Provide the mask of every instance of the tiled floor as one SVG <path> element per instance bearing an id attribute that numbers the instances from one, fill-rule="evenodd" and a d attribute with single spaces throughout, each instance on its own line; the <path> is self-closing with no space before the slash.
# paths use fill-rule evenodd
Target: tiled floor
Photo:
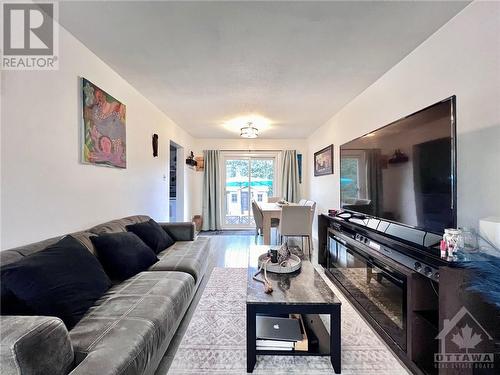
<path id="1" fill-rule="evenodd" d="M 189 324 L 200 299 L 212 272 L 215 267 L 246 268 L 248 261 L 248 252 L 251 245 L 262 243 L 262 238 L 257 238 L 251 235 L 244 235 L 240 234 L 232 235 L 228 235 L 225 232 L 224 235 L 211 235 L 210 259 L 207 272 L 178 330 L 173 339 L 156 373 L 158 375 L 166 375 Z M 338 293 L 333 285 L 329 280 L 325 281 Z M 315 263 L 315 256 L 313 251 L 313 263 Z"/>

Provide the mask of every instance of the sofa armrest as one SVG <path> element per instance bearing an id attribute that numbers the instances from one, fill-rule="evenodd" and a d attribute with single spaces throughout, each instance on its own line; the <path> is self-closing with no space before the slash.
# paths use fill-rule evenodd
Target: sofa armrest
<path id="1" fill-rule="evenodd" d="M 195 224 L 191 222 L 174 222 L 172 223 L 161 223 L 161 225 L 166 232 L 176 241 L 193 241 L 195 238 Z"/>
<path id="2" fill-rule="evenodd" d="M 40 316 L 6 316 L 0 316 L 0 366 L 3 374 L 43 374 L 66 375 L 73 368 L 74 353 L 67 329 L 64 324 L 59 318 Z"/>

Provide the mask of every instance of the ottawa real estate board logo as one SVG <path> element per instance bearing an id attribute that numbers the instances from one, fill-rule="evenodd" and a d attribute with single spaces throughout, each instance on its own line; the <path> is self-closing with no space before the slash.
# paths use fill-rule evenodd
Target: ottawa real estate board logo
<path id="1" fill-rule="evenodd" d="M 58 8 L 56 3 L 46 2 L 35 3 L 10 1 L 12 2 L 2 2 L 2 21 L 3 25 L 1 29 L 2 35 L 1 64 L 2 70 L 58 70 L 58 26 L 56 22 Z"/>
<path id="2" fill-rule="evenodd" d="M 494 340 L 473 315 L 463 306 L 452 318 L 444 320 L 443 328 L 439 333 L 436 339 L 440 340 L 440 351 L 434 355 L 435 367 L 440 368 L 462 369 L 467 368 L 487 369 L 494 370 L 494 351 L 492 347 Z"/>

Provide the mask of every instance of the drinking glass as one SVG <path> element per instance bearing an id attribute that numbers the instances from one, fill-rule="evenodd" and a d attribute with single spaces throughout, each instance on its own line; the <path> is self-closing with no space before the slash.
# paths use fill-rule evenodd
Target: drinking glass
<path id="1" fill-rule="evenodd" d="M 463 250 L 466 252 L 477 252 L 478 250 L 478 243 L 477 234 L 474 228 L 466 227 L 465 227 L 460 230 L 462 230 L 463 246 Z"/>

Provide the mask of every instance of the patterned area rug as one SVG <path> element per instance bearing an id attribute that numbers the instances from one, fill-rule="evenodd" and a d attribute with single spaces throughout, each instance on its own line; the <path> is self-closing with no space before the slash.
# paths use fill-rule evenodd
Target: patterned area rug
<path id="1" fill-rule="evenodd" d="M 169 370 L 169 374 L 214 374 L 241 375 L 246 374 L 246 296 L 247 270 L 242 268 L 215 268 L 198 305 Z M 342 308 L 342 374 L 374 375 L 378 374 L 391 375 L 408 374 L 387 348 L 341 295 L 336 293 L 343 303 Z M 328 357 L 258 356 L 254 374 L 270 374 L 274 375 L 295 374 L 321 375 L 334 373 Z M 331 286 L 329 280 L 325 280 Z"/>

